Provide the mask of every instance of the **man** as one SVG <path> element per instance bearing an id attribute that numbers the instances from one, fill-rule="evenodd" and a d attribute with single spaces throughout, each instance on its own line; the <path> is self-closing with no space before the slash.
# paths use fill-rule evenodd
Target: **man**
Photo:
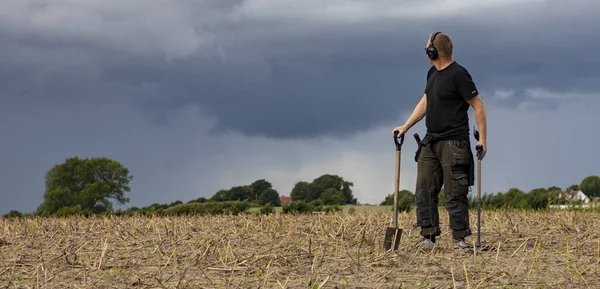
<path id="1" fill-rule="evenodd" d="M 454 248 L 469 248 L 464 239 L 472 234 L 469 226 L 468 195 L 469 187 L 474 184 L 474 157 L 470 142 L 468 110 L 470 105 L 474 109 L 478 128 L 480 132 L 479 144 L 483 146 L 482 156 L 485 156 L 487 150 L 486 137 L 486 115 L 484 105 L 469 72 L 462 66 L 453 60 L 453 42 L 447 34 L 438 32 L 431 35 L 425 48 L 431 67 L 428 72 L 424 95 L 404 125 L 396 127 L 393 131 L 401 135 L 405 133 L 426 115 L 427 133 L 421 142 L 418 153 L 418 169 L 416 187 L 417 223 L 421 228 L 420 234 L 424 239 L 418 245 L 426 251 L 435 248 L 436 236 L 440 235 L 438 208 L 438 195 L 443 185 L 446 202 L 445 206 L 448 210 L 454 243 Z"/>

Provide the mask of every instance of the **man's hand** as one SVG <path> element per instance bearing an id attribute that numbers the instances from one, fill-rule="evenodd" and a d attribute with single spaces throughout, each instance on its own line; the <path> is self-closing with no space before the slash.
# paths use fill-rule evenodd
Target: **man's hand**
<path id="1" fill-rule="evenodd" d="M 392 132 L 392 136 L 394 136 L 394 132 L 398 132 L 398 137 L 406 133 L 408 129 L 407 128 L 407 127 L 403 125 L 401 126 L 395 127 Z"/>
<path id="2" fill-rule="evenodd" d="M 481 152 L 481 159 L 483 160 L 484 156 L 485 157 L 487 150 L 487 145 L 484 141 L 480 141 L 479 140 L 478 145 L 482 145 L 483 148 Z M 474 153 L 475 155 L 476 157 L 477 155 L 477 151 L 476 149 Z"/>

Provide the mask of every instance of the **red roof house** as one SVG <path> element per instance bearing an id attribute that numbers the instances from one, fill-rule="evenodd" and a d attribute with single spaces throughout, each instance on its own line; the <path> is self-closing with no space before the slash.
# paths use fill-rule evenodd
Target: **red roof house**
<path id="1" fill-rule="evenodd" d="M 292 201 L 291 197 L 285 196 L 280 196 L 279 198 L 281 205 L 285 205 L 293 203 L 292 202 Z"/>

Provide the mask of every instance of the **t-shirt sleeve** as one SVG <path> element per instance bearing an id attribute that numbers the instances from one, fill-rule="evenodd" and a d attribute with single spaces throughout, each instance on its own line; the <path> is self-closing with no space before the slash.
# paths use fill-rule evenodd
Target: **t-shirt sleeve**
<path id="1" fill-rule="evenodd" d="M 478 95 L 479 93 L 475 84 L 470 74 L 466 69 L 462 69 L 456 73 L 454 77 L 455 85 L 460 96 L 465 100 L 467 100 Z"/>

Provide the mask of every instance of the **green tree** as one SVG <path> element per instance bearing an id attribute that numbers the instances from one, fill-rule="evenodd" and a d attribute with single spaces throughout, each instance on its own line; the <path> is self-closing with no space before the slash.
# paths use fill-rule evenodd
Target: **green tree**
<path id="1" fill-rule="evenodd" d="M 236 186 L 232 187 L 228 190 L 222 189 L 218 191 L 211 198 L 211 200 L 216 202 L 233 201 L 254 200 L 253 194 L 252 187 L 248 185 L 241 186 Z"/>
<path id="2" fill-rule="evenodd" d="M 230 194 L 229 190 L 222 189 L 218 191 L 210 198 L 211 201 L 220 202 L 226 201 L 231 199 L 232 197 Z"/>
<path id="3" fill-rule="evenodd" d="M 301 181 L 297 182 L 291 192 L 290 196 L 294 202 L 302 200 L 308 203 L 318 200 L 326 190 L 332 188 L 342 193 L 344 197 L 344 204 L 357 204 L 357 199 L 353 195 L 352 189 L 353 183 L 345 180 L 340 176 L 329 174 L 324 174 L 314 179 L 312 182 Z"/>
<path id="4" fill-rule="evenodd" d="M 394 193 L 387 195 L 384 200 L 379 204 L 382 206 L 391 206 L 393 205 Z M 414 195 L 411 191 L 407 190 L 400 190 L 398 194 L 398 199 L 400 203 L 400 199 L 404 196 L 410 196 Z"/>
<path id="5" fill-rule="evenodd" d="M 582 192 L 589 197 L 600 197 L 600 176 L 595 175 L 591 175 L 583 179 L 579 187 Z"/>
<path id="6" fill-rule="evenodd" d="M 64 163 L 55 165 L 47 171 L 45 178 L 45 191 L 42 204 L 37 208 L 37 215 L 53 215 L 61 210 L 74 209 L 79 209 L 89 213 L 99 213 L 112 210 L 112 204 L 110 199 L 114 199 L 120 204 L 125 204 L 131 200 L 123 194 L 130 191 L 129 183 L 134 178 L 129 174 L 129 170 L 117 161 L 105 157 L 97 158 L 85 158 L 74 157 L 66 159 Z"/>
<path id="7" fill-rule="evenodd" d="M 264 179 L 259 179 L 251 184 L 250 187 L 252 190 L 252 196 L 254 200 L 258 200 L 260 196 L 260 195 L 269 190 L 272 189 L 272 184 L 266 180 Z"/>
<path id="8" fill-rule="evenodd" d="M 345 196 L 347 205 L 348 204 L 356 204 L 358 203 L 356 198 L 354 198 L 351 187 L 353 186 L 353 183 L 351 182 L 342 180 L 342 187 L 341 191 L 344 196 Z"/>
<path id="9" fill-rule="evenodd" d="M 268 188 L 261 193 L 258 199 L 260 205 L 265 205 L 270 203 L 271 205 L 275 206 L 279 206 L 281 205 L 278 192 L 272 188 Z"/>
<path id="10" fill-rule="evenodd" d="M 227 190 L 226 189 L 222 189 L 216 192 L 209 200 L 216 202 L 235 201 L 248 201 L 252 203 L 261 203 L 261 195 L 263 202 L 270 202 L 274 205 L 279 204 L 279 195 L 277 191 L 273 189 L 273 187 L 271 183 L 264 179 L 259 179 L 248 185 L 244 185 L 234 186 Z M 195 201 L 198 202 L 205 202 L 207 199 L 200 198 Z"/>
<path id="11" fill-rule="evenodd" d="M 311 184 L 311 188 L 309 196 L 309 201 L 315 200 L 319 198 L 324 191 L 330 188 L 334 188 L 335 190 L 339 191 L 344 195 L 345 199 L 345 204 L 356 204 L 358 200 L 354 198 L 351 187 L 353 186 L 353 183 L 345 180 L 341 177 L 337 175 L 328 174 L 324 174 L 313 180 Z"/>
<path id="12" fill-rule="evenodd" d="M 24 214 L 17 210 L 12 210 L 8 213 L 6 215 L 5 213 L 3 217 L 7 219 L 10 218 L 21 218 L 25 215 Z"/>
<path id="13" fill-rule="evenodd" d="M 409 212 L 415 204 L 415 195 L 409 191 L 407 190 L 403 190 L 399 192 L 398 201 L 398 212 Z"/>
<path id="14" fill-rule="evenodd" d="M 548 192 L 552 192 L 556 191 L 560 192 L 563 190 L 559 187 L 555 186 L 552 186 L 547 189 Z"/>
<path id="15" fill-rule="evenodd" d="M 290 196 L 293 202 L 302 200 L 306 202 L 310 202 L 310 196 L 313 189 L 311 184 L 305 181 L 300 181 L 295 184 L 295 185 L 292 190 Z"/>
<path id="16" fill-rule="evenodd" d="M 172 202 L 167 206 L 169 207 L 179 205 L 183 203 L 182 201 L 178 200 L 173 202 Z"/>
<path id="17" fill-rule="evenodd" d="M 548 203 L 550 205 L 558 205 L 566 203 L 565 199 L 560 197 L 562 190 L 560 187 L 554 186 L 552 186 L 547 189 L 547 193 Z"/>
<path id="18" fill-rule="evenodd" d="M 237 201 L 250 200 L 254 199 L 253 194 L 252 187 L 248 185 L 243 185 L 245 186 L 236 186 L 232 187 L 229 191 L 229 197 L 228 201 Z"/>
<path id="19" fill-rule="evenodd" d="M 522 208 L 527 205 L 527 203 L 526 196 L 524 192 L 517 188 L 511 188 L 504 194 L 505 202 L 505 206 L 509 208 Z"/>
<path id="20" fill-rule="evenodd" d="M 568 202 L 566 199 L 561 197 L 561 191 L 555 190 L 551 190 L 549 191 L 548 192 L 548 203 L 551 205 L 558 205 L 567 204 Z"/>
<path id="21" fill-rule="evenodd" d="M 323 205 L 344 205 L 346 201 L 346 198 L 343 193 L 339 191 L 334 188 L 327 188 L 321 195 L 318 199 L 322 201 Z"/>
<path id="22" fill-rule="evenodd" d="M 203 203 L 208 201 L 209 200 L 204 197 L 201 197 L 197 198 L 198 199 L 188 201 L 188 203 Z"/>
<path id="23" fill-rule="evenodd" d="M 543 188 L 538 188 L 531 190 L 527 195 L 528 207 L 533 209 L 536 210 L 540 210 L 548 208 L 549 198 L 549 192 L 547 189 Z"/>

